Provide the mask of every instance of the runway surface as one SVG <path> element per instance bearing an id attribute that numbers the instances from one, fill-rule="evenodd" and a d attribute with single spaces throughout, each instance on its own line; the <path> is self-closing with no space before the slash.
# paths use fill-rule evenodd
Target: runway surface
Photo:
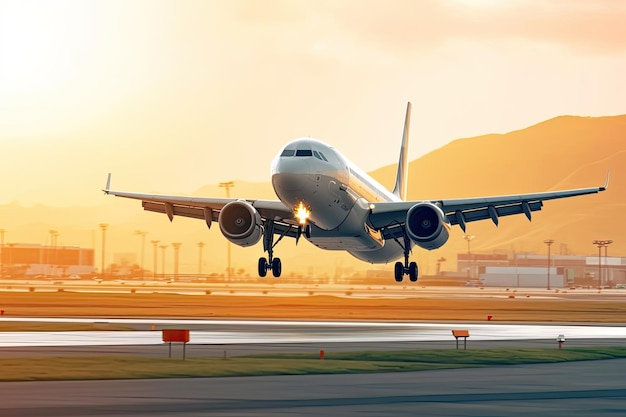
<path id="1" fill-rule="evenodd" d="M 366 414 L 373 416 L 526 416 L 531 413 L 554 416 L 621 416 L 626 414 L 626 360 L 615 360 L 384 374 L 332 375 L 136 380 L 34 382 L 0 383 L 0 415 L 20 417 L 47 416 L 206 416 L 309 416 L 330 415 L 353 416 Z M 232 356 L 272 352 L 313 352 L 325 348 L 329 354 L 336 351 L 427 349 L 455 349 L 451 329 L 466 329 L 470 331 L 469 348 L 522 347 L 556 347 L 555 337 L 560 334 L 567 336 L 566 346 L 625 345 L 626 327 L 621 325 L 596 325 L 493 323 L 438 323 L 337 321 L 116 319 L 2 318 L 0 322 L 59 322 L 92 324 L 100 328 L 112 325 L 130 327 L 136 331 L 35 332 L 0 332 L 0 358 L 14 357 L 121 354 L 160 356 L 167 355 L 160 328 L 190 328 L 191 342 L 187 349 L 188 357 Z M 178 355 L 182 347 L 176 346 L 173 354 Z"/>
<path id="2" fill-rule="evenodd" d="M 598 416 L 622 416 L 626 414 L 626 379 L 623 375 L 626 360 L 615 360 L 484 368 L 384 374 L 291 376 L 110 381 L 81 381 L 1 383 L 0 415 L 16 417 L 129 416 L 270 416 L 395 416 L 524 416 L 533 415 L 557 417 Z"/>
<path id="3" fill-rule="evenodd" d="M 451 329 L 469 329 L 471 341 L 555 340 L 562 333 L 568 341 L 603 339 L 626 339 L 626 326 L 553 324 L 483 323 L 436 323 L 341 321 L 280 321 L 258 320 L 176 320 L 154 319 L 111 319 L 105 321 L 101 319 L 9 318 L 0 321 L 84 323 L 97 325 L 101 329 L 109 325 L 124 325 L 139 329 L 183 328 L 190 329 L 190 344 L 217 344 L 222 345 L 239 344 L 350 343 L 412 342 L 431 342 L 452 340 Z M 44 332 L 0 332 L 0 347 L 75 346 L 154 345 L 163 343 L 161 331 L 146 330 L 126 331 L 100 331 Z"/>

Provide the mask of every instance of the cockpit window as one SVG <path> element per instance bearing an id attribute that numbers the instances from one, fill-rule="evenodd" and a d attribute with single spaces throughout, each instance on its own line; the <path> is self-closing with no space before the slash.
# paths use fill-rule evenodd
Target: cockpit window
<path id="1" fill-rule="evenodd" d="M 321 158 L 318 152 L 314 150 L 313 153 L 313 154 L 316 158 L 321 160 Z"/>
<path id="2" fill-rule="evenodd" d="M 328 161 L 322 152 L 319 152 L 319 154 L 324 161 L 328 162 Z"/>
<path id="3" fill-rule="evenodd" d="M 295 151 L 294 149 L 284 149 L 282 153 L 281 152 L 281 157 L 289 157 L 294 155 Z"/>
<path id="4" fill-rule="evenodd" d="M 312 150 L 308 149 L 298 149 L 296 152 L 296 157 L 307 156 L 313 156 Z"/>

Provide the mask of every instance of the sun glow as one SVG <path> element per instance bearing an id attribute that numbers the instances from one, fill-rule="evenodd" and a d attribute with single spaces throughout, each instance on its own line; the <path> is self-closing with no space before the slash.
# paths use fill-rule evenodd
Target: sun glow
<path id="1" fill-rule="evenodd" d="M 303 203 L 304 202 L 300 202 L 294 209 L 295 216 L 299 221 L 300 224 L 304 225 L 307 221 L 310 216 L 311 212 Z"/>

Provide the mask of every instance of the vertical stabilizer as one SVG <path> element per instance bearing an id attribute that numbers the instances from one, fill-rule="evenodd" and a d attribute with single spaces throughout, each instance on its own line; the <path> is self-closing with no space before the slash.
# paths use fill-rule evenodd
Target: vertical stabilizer
<path id="1" fill-rule="evenodd" d="M 406 197 L 408 181 L 408 155 L 409 131 L 411 107 L 411 103 L 408 101 L 405 120 L 402 140 L 400 154 L 398 163 L 396 180 L 393 192 L 394 194 L 404 201 Z"/>

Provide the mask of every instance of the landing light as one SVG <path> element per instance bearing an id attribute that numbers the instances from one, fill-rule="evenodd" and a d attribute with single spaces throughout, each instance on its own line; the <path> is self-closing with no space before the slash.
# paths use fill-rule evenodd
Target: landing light
<path id="1" fill-rule="evenodd" d="M 294 209 L 295 217 L 298 219 L 300 224 L 304 225 L 307 221 L 310 216 L 311 212 L 303 203 L 304 202 L 300 202 Z"/>

